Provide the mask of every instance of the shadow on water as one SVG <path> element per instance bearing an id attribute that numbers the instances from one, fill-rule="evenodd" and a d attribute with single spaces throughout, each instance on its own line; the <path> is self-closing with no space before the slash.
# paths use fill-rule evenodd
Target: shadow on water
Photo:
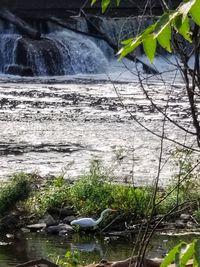
<path id="1" fill-rule="evenodd" d="M 76 234 L 70 237 L 66 237 L 48 236 L 40 234 L 29 234 L 20 238 L 9 241 L 7 245 L 0 239 L 0 265 L 5 267 L 14 266 L 18 264 L 33 259 L 42 258 L 54 258 L 59 255 L 61 256 L 65 254 L 67 250 L 74 251 L 78 251 L 80 255 L 80 260 L 83 265 L 93 262 L 98 262 L 101 258 L 112 260 L 121 260 L 131 256 L 135 240 L 134 237 L 126 238 L 88 235 L 80 235 Z M 188 235 L 180 236 L 156 234 L 153 239 L 149 248 L 148 257 L 164 257 L 167 251 L 179 242 L 183 240 L 189 242 L 194 238 L 194 235 Z"/>

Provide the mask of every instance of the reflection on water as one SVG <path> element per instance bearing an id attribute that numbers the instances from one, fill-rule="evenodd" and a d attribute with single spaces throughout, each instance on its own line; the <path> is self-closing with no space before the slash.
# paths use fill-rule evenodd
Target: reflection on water
<path id="1" fill-rule="evenodd" d="M 103 236 L 96 236 L 88 234 L 82 235 L 78 235 L 76 234 L 69 238 L 63 238 L 55 236 L 49 236 L 38 234 L 29 234 L 21 238 L 14 240 L 8 244 L 3 243 L 5 240 L 0 239 L 0 266 L 9 267 L 29 260 L 43 257 L 48 258 L 53 257 L 53 255 L 64 255 L 67 250 L 75 251 L 79 251 L 81 261 L 85 264 L 93 262 L 98 262 L 101 258 L 112 260 L 121 260 L 129 257 L 132 253 L 134 242 L 134 238 L 111 238 Z M 166 252 L 181 240 L 189 241 L 193 239 L 195 235 L 187 235 L 178 237 L 176 236 L 169 236 L 156 234 L 151 243 L 148 253 L 148 257 L 160 257 L 164 256 Z"/>

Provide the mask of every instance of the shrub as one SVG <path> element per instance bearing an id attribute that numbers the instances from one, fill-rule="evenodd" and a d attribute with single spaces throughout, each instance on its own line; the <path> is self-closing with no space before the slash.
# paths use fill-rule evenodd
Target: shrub
<path id="1" fill-rule="evenodd" d="M 146 209 L 150 200 L 151 195 L 149 188 L 135 188 L 131 186 L 120 185 L 112 183 L 112 178 L 106 175 L 103 168 L 97 163 L 92 165 L 90 171 L 87 175 L 83 176 L 77 181 L 73 185 L 70 190 L 71 201 L 80 213 L 90 215 L 95 213 L 99 213 L 106 208 L 116 208 L 119 212 L 121 211 L 126 218 L 129 214 L 129 218 L 134 213 L 134 218 L 144 217 Z"/>
<path id="2" fill-rule="evenodd" d="M 93 161 L 89 173 L 83 176 L 78 180 L 72 186 L 70 190 L 70 194 L 71 200 L 77 210 L 81 213 L 90 215 L 96 212 L 98 213 L 103 210 L 107 207 L 112 207 L 113 201 L 112 193 L 113 187 L 108 176 L 106 176 L 98 161 Z"/>
<path id="3" fill-rule="evenodd" d="M 114 185 L 112 193 L 114 206 L 117 208 L 122 210 L 125 214 L 134 215 L 135 218 L 142 218 L 148 215 L 149 209 L 149 205 L 151 197 L 151 192 L 150 188 L 146 187 L 147 188 L 135 188 L 131 186 L 118 185 Z"/>
<path id="4" fill-rule="evenodd" d="M 59 208 L 68 203 L 69 195 L 69 187 L 65 182 L 64 178 L 61 176 L 59 176 L 50 181 L 47 181 L 43 187 L 38 190 L 33 192 L 32 196 L 25 202 L 25 209 L 31 213 L 32 213 L 39 216 L 43 215 L 47 210 L 49 208 L 53 207 L 57 207 Z"/>
<path id="5" fill-rule="evenodd" d="M 15 175 L 11 178 L 9 182 L 2 185 L 0 189 L 0 215 L 1 217 L 6 213 L 15 208 L 16 204 L 18 201 L 26 199 L 28 197 L 31 190 L 31 181 L 33 177 L 32 175 L 24 174 L 25 173 L 22 173 Z"/>

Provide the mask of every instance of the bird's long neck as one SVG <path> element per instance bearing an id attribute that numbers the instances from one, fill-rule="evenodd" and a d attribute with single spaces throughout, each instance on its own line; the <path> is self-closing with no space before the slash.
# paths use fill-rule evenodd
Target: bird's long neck
<path id="1" fill-rule="evenodd" d="M 102 221 L 104 214 L 108 212 L 108 210 L 104 210 L 101 214 L 99 219 L 96 220 L 96 224 L 98 224 Z"/>

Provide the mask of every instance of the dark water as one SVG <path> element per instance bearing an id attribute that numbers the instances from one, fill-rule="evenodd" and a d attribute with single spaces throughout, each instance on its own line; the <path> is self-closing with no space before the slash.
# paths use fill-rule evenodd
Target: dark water
<path id="1" fill-rule="evenodd" d="M 48 236 L 41 234 L 29 234 L 22 237 L 18 240 L 11 240 L 10 244 L 6 245 L 0 245 L 0 267 L 5 267 L 14 266 L 18 264 L 32 259 L 45 258 L 55 259 L 57 255 L 63 256 L 68 251 L 78 251 L 80 255 L 80 260 L 83 265 L 88 263 L 97 262 L 102 258 L 112 260 L 122 260 L 132 255 L 134 244 L 136 238 L 132 237 L 120 237 L 96 236 L 88 234 L 82 235 L 76 234 L 70 237 L 65 237 L 65 238 L 53 236 Z M 149 248 L 148 257 L 163 257 L 166 252 L 180 241 L 184 240 L 188 242 L 192 240 L 194 236 L 198 236 L 198 233 L 194 234 L 186 234 L 178 236 L 176 235 L 166 235 L 158 232 L 154 237 Z M 0 239 L 1 243 L 4 240 Z"/>

